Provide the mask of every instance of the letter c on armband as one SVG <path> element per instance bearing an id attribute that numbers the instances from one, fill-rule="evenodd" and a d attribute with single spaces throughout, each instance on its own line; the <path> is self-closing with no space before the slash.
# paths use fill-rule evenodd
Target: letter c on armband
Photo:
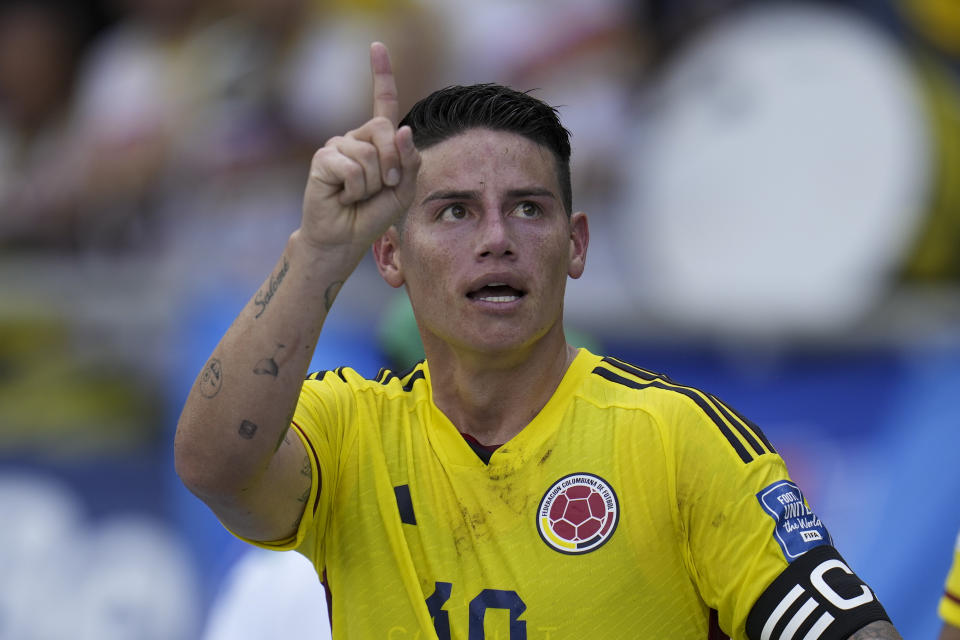
<path id="1" fill-rule="evenodd" d="M 746 631 L 750 640 L 796 640 L 841 640 L 870 623 L 877 621 L 889 621 L 887 614 L 871 590 L 848 566 L 833 546 L 821 545 L 802 554 L 786 567 L 757 600 L 747 618 Z"/>

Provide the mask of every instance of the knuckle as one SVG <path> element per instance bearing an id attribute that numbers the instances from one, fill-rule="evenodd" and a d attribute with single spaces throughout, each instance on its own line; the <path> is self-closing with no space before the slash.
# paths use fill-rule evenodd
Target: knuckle
<path id="1" fill-rule="evenodd" d="M 343 172 L 345 183 L 350 184 L 362 184 L 365 180 L 365 176 L 364 172 L 360 166 L 354 163 L 348 163 L 345 167 Z"/>
<path id="2" fill-rule="evenodd" d="M 359 160 L 365 163 L 374 164 L 377 160 L 378 155 L 376 149 L 373 145 L 367 144 L 359 148 L 357 154 Z"/>
<path id="3" fill-rule="evenodd" d="M 315 152 L 312 159 L 312 163 L 316 165 L 324 164 L 339 154 L 338 150 L 332 146 L 328 145 L 323 147 L 322 147 Z"/>

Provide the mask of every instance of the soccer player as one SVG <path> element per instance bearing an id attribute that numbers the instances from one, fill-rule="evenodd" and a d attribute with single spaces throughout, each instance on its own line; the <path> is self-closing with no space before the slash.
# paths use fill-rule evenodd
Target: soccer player
<path id="1" fill-rule="evenodd" d="M 945 588 L 938 607 L 938 612 L 943 622 L 943 626 L 939 636 L 939 640 L 960 640 L 960 535 L 958 535 L 952 565 L 947 577 Z"/>
<path id="2" fill-rule="evenodd" d="M 372 44 L 373 118 L 342 137 L 333 138 L 315 154 L 305 192 L 302 219 L 272 273 L 223 337 L 191 389 L 178 426 L 175 445 L 178 474 L 234 534 L 261 547 L 298 550 L 310 559 L 330 592 L 334 638 L 420 639 L 702 638 L 899 638 L 875 594 L 845 563 L 774 449 L 758 428 L 716 397 L 630 364 L 568 346 L 562 324 L 565 283 L 584 271 L 589 234 L 586 215 L 571 208 L 568 134 L 552 108 L 524 93 L 493 85 L 446 88 L 418 102 L 398 124 L 397 92 L 386 48 Z M 371 245 L 378 270 L 390 286 L 407 288 L 427 358 L 405 373 L 383 371 L 371 380 L 346 367 L 305 376 L 323 322 L 340 288 Z"/>

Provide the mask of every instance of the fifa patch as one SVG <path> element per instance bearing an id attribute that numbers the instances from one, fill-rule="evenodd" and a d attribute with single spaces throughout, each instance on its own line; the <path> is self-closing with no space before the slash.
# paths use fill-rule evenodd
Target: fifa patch
<path id="1" fill-rule="evenodd" d="M 791 562 L 812 548 L 825 544 L 833 544 L 825 525 L 820 520 L 807 506 L 802 493 L 795 483 L 783 480 L 772 484 L 755 495 L 763 508 L 775 521 L 774 536 L 787 560 Z"/>
<path id="2" fill-rule="evenodd" d="M 619 503 L 613 488 L 604 480 L 596 475 L 585 473 L 574 473 L 559 479 L 547 490 L 540 502 L 537 513 L 537 527 L 543 541 L 554 550 L 567 554 L 583 554 L 599 548 L 613 535 L 619 520 Z"/>

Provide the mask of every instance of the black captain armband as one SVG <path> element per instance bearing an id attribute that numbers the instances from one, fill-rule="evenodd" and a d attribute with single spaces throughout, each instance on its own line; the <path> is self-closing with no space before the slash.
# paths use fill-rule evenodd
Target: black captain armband
<path id="1" fill-rule="evenodd" d="M 843 640 L 866 625 L 876 621 L 889 621 L 887 614 L 871 589 L 851 570 L 832 546 L 824 545 L 812 549 L 795 560 L 781 573 L 758 599 L 748 616 L 746 626 L 747 636 L 752 640 Z"/>

